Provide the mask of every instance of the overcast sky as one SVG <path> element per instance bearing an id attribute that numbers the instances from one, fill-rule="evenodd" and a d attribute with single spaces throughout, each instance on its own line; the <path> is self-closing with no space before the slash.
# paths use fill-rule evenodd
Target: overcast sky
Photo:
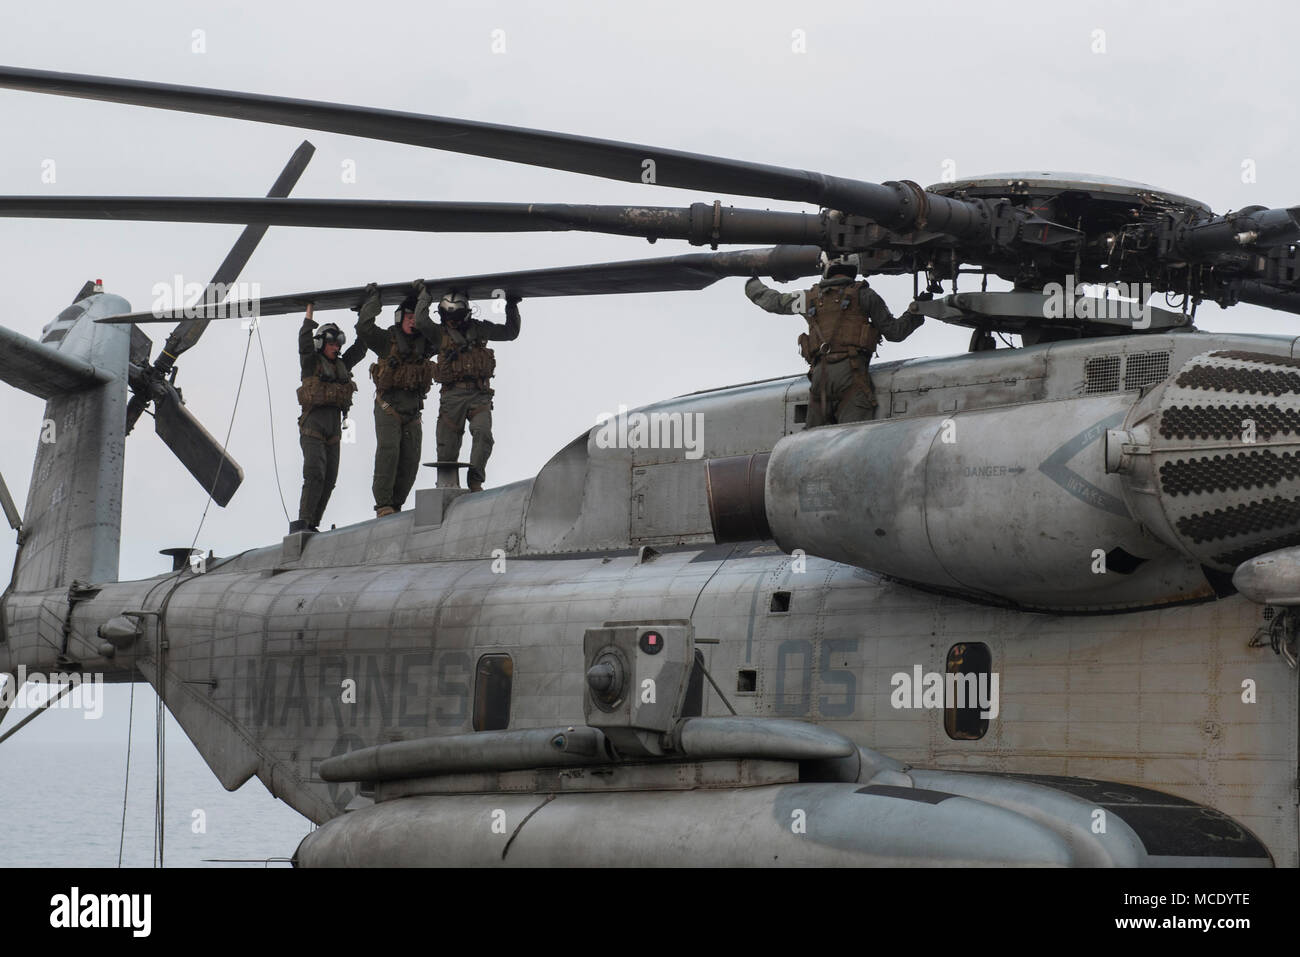
<path id="1" fill-rule="evenodd" d="M 324 0 L 311 4 L 59 0 L 54 4 L 5 4 L 0 50 L 4 64 L 276 94 L 468 118 L 631 141 L 874 180 L 939 181 L 949 161 L 959 177 L 1006 170 L 1077 170 L 1141 181 L 1204 201 L 1215 210 L 1300 201 L 1296 170 L 1296 6 L 1291 3 L 979 3 L 695 2 L 518 4 Z M 0 89 L 0 185 L 11 194 L 261 196 L 304 136 L 318 151 L 293 195 L 307 197 L 686 205 L 715 196 L 601 179 L 310 131 Z M 601 413 L 695 390 L 803 371 L 795 343 L 800 320 L 766 314 L 746 301 L 738 278 L 700 292 L 524 302 L 522 337 L 497 349 L 495 449 L 488 471 L 489 486 L 527 478 Z M 89 278 L 147 310 L 156 282 L 206 282 L 240 231 L 236 226 L 1 220 L 0 323 L 34 338 Z M 697 252 L 686 244 L 577 234 L 429 235 L 272 227 L 242 278 L 269 294 L 378 282 Z M 284 501 L 295 518 L 301 466 L 295 422 L 297 316 L 262 323 L 274 420 L 255 344 L 230 446 L 247 478 L 228 509 L 212 509 L 198 543 L 221 555 L 277 540 L 286 522 L 276 490 L 275 449 Z M 191 542 L 205 495 L 143 420 L 127 446 L 121 577 L 142 577 L 169 567 L 157 549 Z M 187 405 L 218 438 L 230 421 L 246 336 L 237 323 L 215 324 L 178 366 Z M 43 410 L 42 401 L 0 384 L 0 471 L 22 507 Z M 373 425 L 364 385 L 357 444 L 343 447 L 340 480 L 324 521 L 346 524 L 372 516 Z M 1198 317 L 1202 329 L 1291 333 L 1300 321 L 1252 307 L 1208 307 Z M 903 344 L 885 344 L 882 359 L 964 352 L 969 332 L 932 323 Z M 874 282 L 896 312 L 908 304 L 910 279 Z M 51 713 L 22 734 L 54 738 L 77 730 Z M 10 534 L 0 535 L 0 567 L 10 568 L 14 549 Z M 799 209 L 788 204 L 721 195 L 734 204 Z M 120 707 L 107 716 L 106 732 L 126 722 Z M 351 334 L 352 313 L 329 315 Z M 153 326 L 154 356 L 168 328 Z M 428 415 L 425 459 L 435 454 Z M 355 163 L 356 183 L 343 182 L 347 162 Z M 1242 182 L 1245 162 L 1253 164 L 1256 182 Z M 51 159 L 56 182 L 41 181 Z"/>

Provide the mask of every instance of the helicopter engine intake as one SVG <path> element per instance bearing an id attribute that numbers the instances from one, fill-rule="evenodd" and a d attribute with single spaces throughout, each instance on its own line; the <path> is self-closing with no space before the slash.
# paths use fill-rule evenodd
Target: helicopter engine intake
<path id="1" fill-rule="evenodd" d="M 1156 535 L 1209 568 L 1228 573 L 1258 554 L 1300 544 L 1300 359 L 1255 352 L 1220 350 L 1193 357 L 1161 388 L 1136 404 L 1122 428 L 1108 432 L 1106 443 L 1107 472 L 1122 476 L 1125 499 L 1134 516 Z"/>
<path id="2" fill-rule="evenodd" d="M 1084 395 L 1048 402 L 819 428 L 786 436 L 768 453 L 710 461 L 708 468 L 710 508 L 717 541 L 771 538 L 784 549 L 851 564 L 914 584 L 1043 610 L 1082 611 L 1155 606 L 1228 594 L 1231 571 L 1255 555 L 1300 543 L 1300 360 L 1262 353 L 1219 351 L 1193 357 L 1144 394 Z"/>

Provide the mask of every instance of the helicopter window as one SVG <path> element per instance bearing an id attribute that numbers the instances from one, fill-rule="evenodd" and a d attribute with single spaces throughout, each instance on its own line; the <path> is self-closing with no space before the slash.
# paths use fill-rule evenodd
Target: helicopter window
<path id="1" fill-rule="evenodd" d="M 513 674 L 513 662 L 508 654 L 491 654 L 482 656 L 479 660 L 476 672 L 473 724 L 474 731 L 490 731 L 506 729 L 509 725 Z"/>
<path id="2" fill-rule="evenodd" d="M 770 613 L 784 613 L 789 611 L 790 605 L 790 592 L 786 591 L 777 591 L 772 594 L 770 605 Z"/>
<path id="3" fill-rule="evenodd" d="M 808 403 L 797 403 L 794 408 L 794 422 L 797 424 L 806 423 L 807 419 Z"/>
<path id="4" fill-rule="evenodd" d="M 738 673 L 737 688 L 737 693 L 754 693 L 756 690 L 756 669 L 740 669 Z"/>
<path id="5" fill-rule="evenodd" d="M 981 698 L 986 700 L 991 689 L 990 680 L 992 655 L 987 645 L 975 641 L 954 644 L 947 654 L 946 672 L 957 677 L 952 683 L 953 693 L 947 696 L 944 720 L 945 731 L 952 740 L 980 740 L 987 731 L 990 719 L 981 717 Z"/>

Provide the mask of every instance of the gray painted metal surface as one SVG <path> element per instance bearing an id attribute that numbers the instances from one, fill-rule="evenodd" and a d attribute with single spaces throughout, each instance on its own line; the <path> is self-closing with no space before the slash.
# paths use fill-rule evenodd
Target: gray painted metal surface
<path id="1" fill-rule="evenodd" d="M 1049 194 L 1062 191 L 1081 190 L 1095 195 L 1120 197 L 1147 196 L 1158 197 L 1165 201 L 1208 211 L 1209 207 L 1202 202 L 1172 193 L 1144 183 L 1089 173 L 1066 172 L 1014 171 L 1016 172 L 992 173 L 931 185 L 927 190 L 944 195 L 971 188 L 1004 191 L 1009 184 L 1024 184 L 1025 188 Z"/>
<path id="2" fill-rule="evenodd" d="M 33 591 L 59 587 L 66 589 L 73 581 L 96 582 L 116 579 L 118 571 L 127 371 L 131 336 L 130 327 L 114 329 L 92 321 L 130 307 L 122 297 L 100 293 L 76 303 L 45 330 L 45 344 L 19 351 L 12 359 L 37 376 L 52 373 L 43 392 L 49 392 L 24 517 L 21 552 L 14 580 L 16 590 Z"/>
<path id="3" fill-rule="evenodd" d="M 423 493 L 416 510 L 133 583 L 115 580 L 125 352 L 148 355 L 141 334 L 100 337 L 86 315 L 64 314 L 43 335 L 65 358 L 11 339 L 21 356 L 0 369 L 26 389 L 62 382 L 49 410 L 76 438 L 38 456 L 14 583 L 1 602 L 0 667 L 66 665 L 149 679 L 227 787 L 254 776 L 322 827 L 301 845 L 300 864 L 774 864 L 1297 865 L 1297 630 L 1290 613 L 1230 594 L 1233 568 L 1251 593 L 1286 598 L 1300 526 L 1290 437 L 1300 425 L 1293 339 L 1202 335 L 1184 314 L 1161 312 L 1141 336 L 1119 321 L 1050 315 L 1034 293 L 955 295 L 915 310 L 977 328 L 976 349 L 995 328 L 1021 331 L 1030 347 L 877 366 L 875 421 L 807 432 L 808 386 L 801 376 L 684 396 L 640 410 L 650 442 L 594 429 L 563 448 L 534 479 L 469 497 Z M 874 183 L 643 145 L 329 103 L 0 67 L 3 86 L 353 134 L 636 182 L 645 156 L 663 161 L 656 183 L 816 204 L 817 212 L 777 212 L 697 202 L 685 208 L 184 198 L 6 197 L 5 215 L 98 216 L 449 230 L 583 229 L 719 245 L 736 241 L 812 243 L 827 253 L 856 253 L 863 270 L 953 281 L 969 265 L 1029 288 L 1117 279 L 1227 306 L 1242 297 L 1294 309 L 1299 212 L 1257 207 L 1217 217 L 1202 203 L 1136 183 L 1078 174 L 1007 173 L 923 189 L 909 181 Z M 532 275 L 543 291 L 604 291 L 591 275 L 669 289 L 760 266 L 763 253 Z M 733 483 L 726 492 L 774 541 L 719 541 L 707 463 L 767 456 L 764 480 Z M 1246 394 L 1266 447 L 1238 450 L 1231 439 L 1244 403 Z M 608 765 L 560 766 L 557 735 L 595 757 L 602 740 Z M 193 426 L 178 425 L 190 452 L 213 444 Z M 81 363 L 109 373 L 106 386 L 91 386 Z M 697 446 L 671 439 L 702 422 Z M 795 740 L 816 759 L 791 760 Z"/>
<path id="4" fill-rule="evenodd" d="M 49 399 L 59 395 L 99 386 L 110 379 L 110 374 L 98 369 L 89 362 L 61 350 L 57 344 L 61 337 L 52 344 L 36 341 L 4 327 L 0 327 L 0 379 L 39 398 Z M 78 313 L 84 308 L 79 304 L 68 308 Z"/>
<path id="5" fill-rule="evenodd" d="M 227 788 L 255 777 L 314 822 L 333 821 L 301 863 L 500 863 L 503 844 L 474 830 L 501 807 L 512 830 L 552 790 L 563 791 L 519 831 L 506 861 L 676 863 L 795 862 L 1060 864 L 1182 862 L 1296 865 L 1295 769 L 1298 719 L 1295 673 L 1266 646 L 1251 645 L 1264 610 L 1240 597 L 1219 599 L 1174 549 L 1162 575 L 1106 573 L 1107 585 L 1080 586 L 1056 549 L 1076 549 L 1087 566 L 1089 538 L 1109 529 L 1136 555 L 1170 546 L 1133 539 L 1133 519 L 1106 505 L 1124 501 L 1120 476 L 1107 474 L 1101 424 L 1126 414 L 1169 373 L 1211 349 L 1247 349 L 1289 357 L 1293 340 L 1183 332 L 885 364 L 872 369 L 880 404 L 875 422 L 803 432 L 798 418 L 808 387 L 802 376 L 677 397 L 640 411 L 705 416 L 700 459 L 677 448 L 605 448 L 594 429 L 565 447 L 532 480 L 438 502 L 441 523 L 420 524 L 412 511 L 215 560 L 199 575 L 187 569 L 132 583 L 101 576 L 70 601 L 67 586 L 16 590 L 5 598 L 0 670 L 50 668 L 52 649 L 121 681 L 140 668 Z M 482 657 L 508 654 L 513 672 L 508 711 L 510 732 L 586 726 L 583 634 L 619 622 L 662 626 L 685 621 L 710 683 L 702 684 L 700 714 L 816 724 L 865 749 L 833 766 L 677 760 L 671 787 L 660 768 L 613 767 L 629 791 L 592 792 L 588 769 L 462 772 L 377 783 L 371 811 L 357 811 L 361 782 L 323 779 L 323 763 L 362 748 L 473 734 Z M 858 474 L 882 476 L 861 494 L 894 496 L 896 530 L 927 510 L 914 536 L 875 552 L 859 507 L 832 523 L 867 536 L 810 535 L 804 555 L 787 554 L 774 542 L 715 543 L 710 524 L 703 460 L 789 449 L 790 462 L 858 455 Z M 1214 857 L 1189 824 L 1169 854 L 1143 826 L 1110 829 L 1117 844 L 1090 846 L 1072 809 L 1107 810 L 1079 789 L 1098 780 L 1211 809 L 1216 825 L 1261 842 L 1259 853 Z M 898 676 L 944 672 L 954 646 L 985 645 L 1000 680 L 1001 704 L 981 737 L 952 738 L 946 709 L 898 698 Z M 925 463 L 945 417 L 957 423 L 962 468 L 942 474 Z M 936 803 L 856 793 L 863 783 L 960 795 Z M 1014 481 L 989 467 L 1021 463 L 1025 495 L 988 491 L 989 481 Z M 1025 786 L 988 790 L 987 773 L 1035 775 Z M 944 595 L 899 580 L 930 569 Z M 910 454 L 925 481 L 897 481 Z M 796 809 L 810 812 L 805 835 L 789 830 Z M 656 509 L 665 484 L 677 501 L 676 513 Z M 1021 439 L 1018 447 L 997 432 L 998 417 Z M 1048 609 L 1033 614 L 1012 606 L 1016 598 Z M 1057 560 L 1058 582 L 1035 567 Z M 347 679 L 356 683 L 354 702 L 338 694 Z M 1072 475 L 1050 471 L 1057 450 Z M 1248 704 L 1240 691 L 1248 678 L 1258 696 Z M 828 461 L 826 477 L 854 470 Z M 1173 604 L 1181 588 L 1199 604 Z M 1079 615 L 1108 605 L 1123 614 Z M 897 436 L 891 450 L 872 436 Z"/>

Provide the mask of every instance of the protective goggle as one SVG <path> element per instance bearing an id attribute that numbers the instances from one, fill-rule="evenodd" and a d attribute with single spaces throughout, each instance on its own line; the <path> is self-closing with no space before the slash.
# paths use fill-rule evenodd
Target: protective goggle
<path id="1" fill-rule="evenodd" d="M 452 317 L 459 317 L 469 312 L 469 303 L 463 295 L 453 294 L 448 294 L 441 299 L 438 308 L 440 313 Z"/>
<path id="2" fill-rule="evenodd" d="M 318 349 L 328 344 L 335 344 L 342 346 L 346 341 L 346 334 L 335 327 L 336 328 L 326 328 L 317 333 L 315 337 L 318 343 Z"/>

